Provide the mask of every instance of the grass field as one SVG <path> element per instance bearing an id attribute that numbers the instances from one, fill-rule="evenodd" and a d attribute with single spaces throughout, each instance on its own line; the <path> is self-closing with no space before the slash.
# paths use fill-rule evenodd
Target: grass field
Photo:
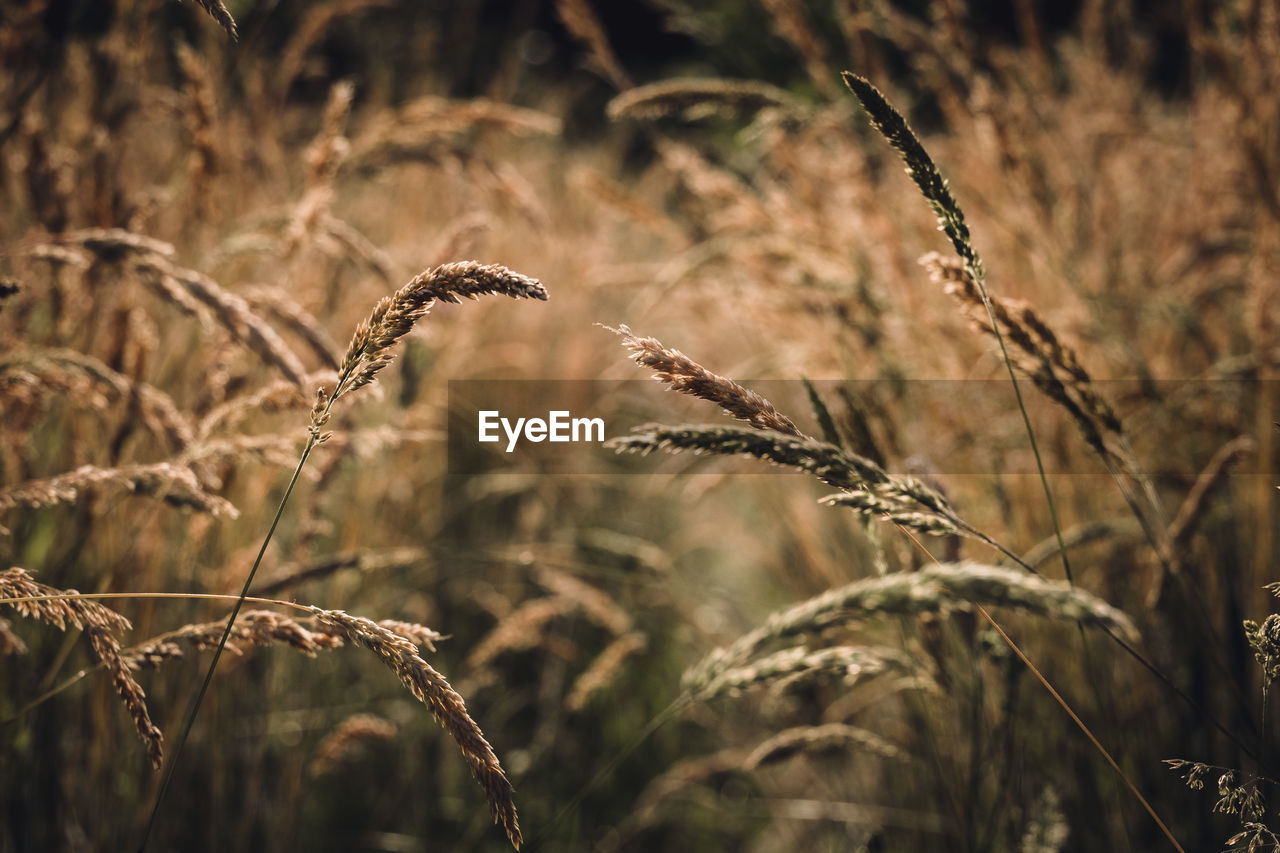
<path id="1" fill-rule="evenodd" d="M 0 843 L 1 850 L 926 850 L 999 851 L 1275 849 L 1278 760 L 1272 678 L 1280 675 L 1276 447 L 1280 434 L 1280 4 L 1276 0 L 1154 8 L 1133 4 L 815 2 L 591 4 L 583 0 L 442 4 L 20 1 L 0 13 Z M 472 449 L 454 411 L 465 389 L 542 412 L 560 395 L 607 424 L 607 448 Z"/>

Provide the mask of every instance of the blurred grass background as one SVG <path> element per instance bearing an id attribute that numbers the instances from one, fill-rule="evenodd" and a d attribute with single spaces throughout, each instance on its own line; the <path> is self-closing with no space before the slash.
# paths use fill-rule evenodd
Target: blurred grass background
<path id="1" fill-rule="evenodd" d="M 176 263 L 208 274 L 273 323 L 311 371 L 327 366 L 268 306 L 273 297 L 305 311 L 339 348 L 380 297 L 432 264 L 474 256 L 542 279 L 550 303 L 439 305 L 380 378 L 381 393 L 342 408 L 332 427 L 352 443 L 323 449 L 278 532 L 262 576 L 352 553 L 378 568 L 340 570 L 277 594 L 366 616 L 422 622 L 450 636 L 429 659 L 460 691 L 509 772 L 531 850 L 1159 849 L 1158 831 L 1061 711 L 1000 644 L 967 617 L 871 620 L 848 639 L 903 647 L 934 675 L 935 692 L 833 682 L 698 705 L 631 747 L 679 691 L 680 672 L 781 607 L 889 566 L 910 571 L 928 560 L 908 539 L 814 502 L 824 491 L 791 476 L 620 476 L 646 463 L 626 458 L 595 476 L 448 477 L 442 436 L 449 379 L 639 379 L 614 335 L 593 325 L 627 323 L 732 378 L 851 381 L 829 404 L 852 433 L 860 426 L 891 468 L 932 478 L 975 525 L 1021 553 L 1053 534 L 1043 492 L 1029 475 L 954 475 L 957 454 L 996 473 L 1027 448 L 1018 414 L 908 403 L 910 380 L 1001 380 L 999 356 L 915 262 L 945 245 L 928 209 L 838 82 L 845 67 L 869 76 L 910 116 L 964 207 L 996 293 L 1032 303 L 1099 379 L 1126 379 L 1114 404 L 1171 517 L 1219 447 L 1244 434 L 1256 450 L 1205 504 L 1162 591 L 1152 548 L 1125 525 L 1071 553 L 1078 583 L 1136 619 L 1147 655 L 1189 696 L 1254 750 L 1252 758 L 1115 648 L 1067 623 L 1003 614 L 1002 621 L 1100 736 L 1188 850 L 1220 845 L 1240 825 L 1159 763 L 1174 756 L 1270 775 L 1275 725 L 1238 623 L 1271 612 L 1263 584 L 1277 579 L 1274 436 L 1280 246 L 1280 15 L 1277 3 L 781 2 L 579 4 L 544 2 L 229 4 L 241 32 L 234 44 L 195 3 L 33 0 L 0 12 L 1 271 L 21 289 L 0 304 L 0 489 L 91 465 L 113 467 L 175 456 L 135 409 L 83 378 L 32 368 L 37 352 L 73 349 L 166 393 L 195 420 L 282 379 L 224 328 L 187 317 L 143 285 L 125 262 L 80 251 L 83 265 L 41 259 L 37 246 L 73 246 L 81 228 L 121 228 L 173 243 Z M 151 849 L 496 850 L 506 846 L 453 744 L 389 674 L 350 648 L 309 659 L 276 647 L 223 661 L 176 776 Z M 304 438 L 308 399 L 251 407 L 203 439 L 202 481 L 241 510 L 237 520 L 213 519 L 105 488 L 68 505 L 7 510 L 0 557 L 63 589 L 237 592 Z M 107 850 L 135 845 L 158 784 L 106 678 L 92 676 L 15 717 L 28 702 L 91 662 L 81 642 L 6 613 L 28 650 L 0 666 L 0 850 Z M 684 76 L 748 78 L 783 88 L 799 106 L 791 113 L 609 121 L 605 107 L 624 87 Z M 1068 422 L 1040 434 L 1064 528 L 1130 518 L 1121 495 Z M 745 772 L 744 754 L 783 728 L 853 722 L 896 743 L 906 759 L 835 750 Z M 171 739 L 208 658 L 191 658 L 142 675 L 156 721 Z M 394 722 L 394 738 L 367 740 L 323 774 L 309 770 L 326 737 L 356 712 Z M 208 604 L 128 602 L 136 640 L 226 612 Z M 581 708 L 566 704 L 577 680 L 619 635 L 635 635 L 634 649 Z M 314 140 L 347 139 L 335 178 L 316 179 L 306 153 Z M 349 117 L 327 132 L 325 106 L 339 80 L 355 85 Z M 672 398 L 667 423 L 716 421 L 712 407 Z M 568 577 L 607 598 L 616 621 L 600 618 Z M 499 626 L 518 636 L 509 648 L 476 658 Z M 324 221 L 344 222 L 368 243 L 339 240 Z M 608 45 L 584 43 L 583 7 Z M 818 432 L 810 411 L 788 411 L 806 431 Z"/>

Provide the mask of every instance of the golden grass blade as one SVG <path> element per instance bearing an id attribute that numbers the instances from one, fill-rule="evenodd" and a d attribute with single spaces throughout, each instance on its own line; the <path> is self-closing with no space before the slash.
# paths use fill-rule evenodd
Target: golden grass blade
<path id="1" fill-rule="evenodd" d="M 148 464 L 106 469 L 88 465 L 55 477 L 16 485 L 0 490 L 0 512 L 20 506 L 48 506 L 76 501 L 84 492 L 106 485 L 117 485 L 132 492 L 156 497 L 174 506 L 188 508 L 215 516 L 238 517 L 239 512 L 230 502 L 207 491 L 188 467 L 170 463 Z"/>
<path id="2" fill-rule="evenodd" d="M 760 744 L 744 761 L 744 769 L 751 771 L 787 760 L 799 754 L 857 750 L 870 753 L 882 758 L 900 760 L 908 758 L 902 749 L 875 733 L 863 728 L 837 723 L 800 727 L 785 729 Z"/>
<path id="3" fill-rule="evenodd" d="M 588 67 L 620 90 L 630 88 L 632 82 L 615 55 L 603 27 L 591 7 L 589 0 L 556 0 L 556 12 L 570 34 L 587 48 L 589 58 Z"/>
<path id="4" fill-rule="evenodd" d="M 162 282 L 165 289 L 179 290 L 210 310 L 219 323 L 237 340 L 241 342 L 268 364 L 277 368 L 290 380 L 302 386 L 306 383 L 307 372 L 295 353 L 288 347 L 271 326 L 254 313 L 245 299 L 225 289 L 215 281 L 199 272 L 174 265 L 158 255 L 148 254 L 135 261 L 135 267 L 144 278 Z"/>
<path id="5" fill-rule="evenodd" d="M 333 771 L 360 743 L 372 740 L 392 740 L 398 731 L 394 723 L 381 717 L 369 714 L 355 714 L 343 721 L 317 746 L 314 757 L 308 766 L 307 772 L 311 777 L 320 776 Z"/>
<path id="6" fill-rule="evenodd" d="M 727 414 L 762 430 L 772 430 L 804 440 L 810 440 L 790 419 L 780 413 L 768 400 L 727 378 L 711 372 L 679 351 L 667 348 L 655 338 L 635 336 L 625 324 L 617 328 L 605 327 L 622 337 L 624 346 L 630 350 L 635 362 L 654 371 L 654 379 L 667 385 L 676 392 L 703 399 L 721 406 Z"/>
<path id="7" fill-rule="evenodd" d="M 5 384 L 6 377 L 31 390 L 74 395 L 75 399 L 93 401 L 102 396 L 113 402 L 129 402 L 138 407 L 138 414 L 149 429 L 168 440 L 175 450 L 185 449 L 194 439 L 194 426 L 169 395 L 154 386 L 133 379 L 113 369 L 98 359 L 71 349 L 57 348 L 25 348 L 0 359 L 0 385 Z"/>
<path id="8" fill-rule="evenodd" d="M 464 701 L 442 676 L 419 656 L 417 646 L 399 635 L 368 620 L 338 611 L 311 608 L 319 623 L 335 626 L 352 641 L 368 648 L 395 673 L 410 691 L 431 710 L 436 719 L 451 735 L 487 796 L 494 820 L 502 826 L 514 848 L 520 848 L 521 836 L 511 786 L 497 758 L 480 728 L 467 712 Z"/>
<path id="9" fill-rule="evenodd" d="M 94 654 L 111 674 L 114 685 L 146 747 L 151 764 L 158 769 L 163 761 L 163 735 L 151 720 L 144 690 L 134 677 L 129 661 L 121 655 L 120 645 L 112 633 L 132 627 L 127 619 L 98 602 L 80 599 L 50 599 L 34 601 L 5 602 L 12 599 L 62 595 L 65 591 L 34 581 L 26 571 L 17 566 L 0 573 L 0 604 L 9 603 L 23 615 L 45 622 L 63 630 L 70 626 L 82 630 L 89 641 Z"/>
<path id="10" fill-rule="evenodd" d="M 340 379 L 332 394 L 326 398 L 326 405 L 373 381 L 377 373 L 392 360 L 391 349 L 437 301 L 456 303 L 462 297 L 473 299 L 485 294 L 501 294 L 516 298 L 548 299 L 547 292 L 541 282 L 498 265 L 488 265 L 468 261 L 441 265 L 416 277 L 394 294 L 383 298 L 368 318 L 359 324 L 339 368 Z"/>
<path id="11" fill-rule="evenodd" d="M 227 33 L 233 42 L 238 40 L 238 32 L 235 20 L 221 0 L 195 0 Z"/>
<path id="12" fill-rule="evenodd" d="M 798 114 L 803 105 L 785 90 L 759 81 L 712 78 L 676 78 L 636 87 L 617 96 L 607 105 L 607 114 L 612 120 L 629 119 L 652 120 L 677 115 L 692 119 L 715 113 L 752 114 L 768 108 Z"/>
<path id="13" fill-rule="evenodd" d="M 712 653 L 684 673 L 685 687 L 696 692 L 749 659 L 754 653 L 773 641 L 806 634 L 813 634 L 832 627 L 890 614 L 897 615 L 938 612 L 970 605 L 1006 606 L 1054 619 L 1078 622 L 1115 633 L 1134 643 L 1139 635 L 1130 617 L 1098 598 L 1072 586 L 1031 575 L 1021 570 L 964 562 L 951 564 L 938 564 L 910 573 L 898 573 L 857 581 L 821 594 L 769 617 L 762 626 L 740 637 L 731 644 Z"/>

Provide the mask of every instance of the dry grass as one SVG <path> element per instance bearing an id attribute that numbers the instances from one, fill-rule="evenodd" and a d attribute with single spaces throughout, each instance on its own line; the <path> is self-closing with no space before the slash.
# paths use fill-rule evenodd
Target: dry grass
<path id="1" fill-rule="evenodd" d="M 1101 756 L 1105 747 L 1186 850 L 1270 843 L 1250 803 L 1275 793 L 1261 695 L 1280 658 L 1267 583 L 1275 581 L 1278 330 L 1277 6 L 1272 0 L 1152 23 L 1095 3 L 1067 22 L 1019 1 L 1012 30 L 995 33 L 972 3 L 768 3 L 706 7 L 675 0 L 624 10 L 575 0 L 495 28 L 462 6 L 407 10 L 375 0 L 237 9 L 201 3 L 124 6 L 94 22 L 70 16 L 55 33 L 43 3 L 18 3 L 0 27 L 0 243 L 0 565 L 31 568 L 5 574 L 0 596 L 149 592 L 295 595 L 320 607 L 307 613 L 252 603 L 234 620 L 198 599 L 26 601 L 0 619 L 0 763 L 25 770 L 0 785 L 0 849 L 134 849 L 156 792 L 161 728 L 171 757 L 208 652 L 226 635 L 227 655 L 177 762 L 150 841 L 154 849 L 283 849 L 434 844 L 497 851 L 527 835 L 540 847 L 619 849 L 1160 849 L 1169 845 Z M 582 414 L 605 417 L 615 449 L 690 451 L 663 461 L 590 455 L 591 476 L 559 476 L 520 454 L 502 475 L 458 476 L 448 446 L 451 380 L 583 379 Z M 657 331 L 665 343 L 619 328 L 630 356 L 663 385 L 726 411 L 730 423 L 635 428 L 692 402 L 644 392 L 599 320 Z M 1158 762 L 1172 754 L 1189 760 L 1225 805 L 1197 801 Z M 1099 746 L 1081 736 L 1017 654 L 1022 653 L 1092 729 Z M 454 310 L 463 295 L 545 299 L 541 279 L 557 296 L 543 311 L 494 299 L 480 311 Z M 354 643 L 366 647 L 412 691 L 412 701 L 362 654 L 318 654 Z M 649 17 L 681 37 L 618 29 Z M 1027 394 L 1022 422 L 1002 348 Z M 271 510 L 294 492 L 259 557 Z M 473 775 L 504 833 L 488 826 Z M 38 624 L 83 629 L 87 643 Z"/>
<path id="2" fill-rule="evenodd" d="M 732 381 L 709 371 L 677 350 L 666 349 L 657 339 L 650 337 L 636 337 L 625 325 L 613 331 L 623 337 L 624 346 L 631 350 L 633 359 L 639 364 L 653 371 L 655 380 L 665 383 L 674 391 L 703 399 L 721 406 L 727 414 L 745 422 L 757 429 L 775 431 L 803 440 L 808 439 L 789 418 L 779 413 L 769 401 Z"/>
<path id="3" fill-rule="evenodd" d="M 683 78 L 657 82 L 629 89 L 610 101 L 607 111 L 610 118 L 616 120 L 623 118 L 650 120 L 671 116 L 679 116 L 687 120 L 726 113 L 752 115 L 763 110 L 777 110 L 786 113 L 802 112 L 802 103 L 782 89 L 755 81 L 740 81 L 715 78 Z"/>
<path id="4" fill-rule="evenodd" d="M 133 662 L 121 654 L 121 647 L 112 633 L 132 627 L 127 619 L 103 605 L 92 601 L 56 599 L 15 603 L 11 605 L 24 615 L 48 623 L 64 631 L 69 625 L 85 633 L 95 656 L 111 675 L 113 684 L 146 748 L 152 767 L 159 769 L 164 756 L 164 738 L 158 727 L 153 723 L 147 705 L 145 692 L 132 673 Z M 24 569 L 12 567 L 0 574 L 0 600 L 62 595 L 63 590 L 35 582 Z"/>
<path id="5" fill-rule="evenodd" d="M 452 736 L 487 796 L 495 822 L 501 826 L 514 847 L 519 848 L 522 839 L 513 799 L 512 787 L 483 733 L 467 712 L 464 700 L 452 688 L 447 681 L 418 655 L 418 648 L 413 642 L 373 622 L 341 612 L 313 608 L 317 622 L 340 629 L 351 641 L 369 648 L 388 668 L 392 669 L 409 690 L 431 710 L 436 719 Z"/>
<path id="6" fill-rule="evenodd" d="M 357 714 L 348 718 L 341 723 L 321 742 L 307 771 L 313 776 L 319 776 L 332 772 L 339 767 L 344 759 L 363 742 L 374 740 L 393 740 L 397 732 L 396 726 L 389 721 L 375 715 Z"/>

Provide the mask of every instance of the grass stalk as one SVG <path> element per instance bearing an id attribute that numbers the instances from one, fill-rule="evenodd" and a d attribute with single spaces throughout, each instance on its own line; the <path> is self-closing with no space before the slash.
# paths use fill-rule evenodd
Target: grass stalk
<path id="1" fill-rule="evenodd" d="M 238 615 L 246 600 L 263 558 L 278 526 L 305 464 L 318 440 L 314 430 L 309 438 L 278 507 L 243 586 L 241 593 L 237 596 L 223 632 L 201 684 L 185 714 L 180 732 L 164 771 L 148 820 L 138 847 L 139 853 L 145 851 L 153 830 L 180 756 L 212 679 Z"/>

